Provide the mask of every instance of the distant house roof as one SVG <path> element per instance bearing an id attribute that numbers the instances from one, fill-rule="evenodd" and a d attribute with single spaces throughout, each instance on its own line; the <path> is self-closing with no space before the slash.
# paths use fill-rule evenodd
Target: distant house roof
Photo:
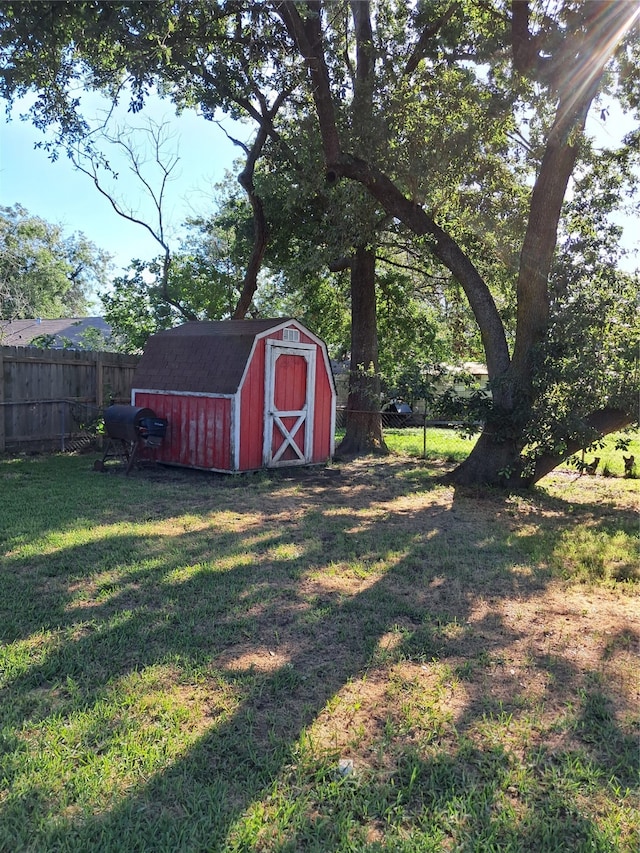
<path id="1" fill-rule="evenodd" d="M 455 374 L 458 373 L 462 373 L 469 374 L 475 378 L 488 377 L 488 368 L 484 363 L 469 361 L 458 365 L 443 365 L 449 373 Z"/>
<path id="2" fill-rule="evenodd" d="M 111 334 L 111 328 L 102 317 L 84 317 L 80 318 L 43 319 L 37 318 L 4 322 L 0 320 L 0 345 L 13 346 L 29 346 L 34 339 L 43 336 L 52 338 L 51 347 L 56 348 L 61 348 L 66 345 L 73 344 L 82 345 L 82 337 L 89 329 L 96 329 L 107 340 Z"/>
<path id="3" fill-rule="evenodd" d="M 198 393 L 233 394 L 237 392 L 255 340 L 258 334 L 292 323 L 290 317 L 276 319 L 207 321 L 190 322 L 153 335 L 149 338 L 133 378 L 133 385 L 136 389 L 180 391 Z"/>

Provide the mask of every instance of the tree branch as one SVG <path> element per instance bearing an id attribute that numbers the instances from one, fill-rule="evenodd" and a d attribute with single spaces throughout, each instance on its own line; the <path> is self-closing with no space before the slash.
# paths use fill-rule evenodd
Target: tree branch
<path id="1" fill-rule="evenodd" d="M 246 162 L 245 167 L 238 177 L 238 181 L 246 192 L 253 211 L 254 233 L 254 241 L 250 258 L 245 273 L 240 297 L 233 313 L 233 319 L 241 319 L 245 317 L 257 288 L 257 278 L 266 249 L 268 238 L 268 229 L 262 201 L 255 191 L 253 179 L 256 162 L 267 139 L 268 133 L 265 127 L 260 126 Z"/>
<path id="2" fill-rule="evenodd" d="M 557 242 L 557 234 L 562 206 L 578 155 L 580 139 L 589 109 L 601 83 L 606 66 L 617 47 L 623 31 L 622 20 L 629 15 L 627 4 L 613 4 L 593 1 L 588 7 L 588 18 L 572 37 L 568 37 L 561 47 L 562 56 L 572 55 L 572 62 L 562 64 L 562 81 L 559 86 L 555 119 L 548 136 L 545 152 L 531 195 L 530 212 L 521 253 L 517 289 L 517 305 L 516 340 L 513 358 L 514 372 L 522 378 L 527 375 L 532 348 L 545 335 L 549 312 L 548 280 Z M 550 62 L 556 62 L 558 57 L 552 57 Z"/>
<path id="3" fill-rule="evenodd" d="M 343 176 L 359 182 L 378 200 L 387 212 L 401 221 L 417 236 L 431 236 L 429 249 L 452 273 L 464 290 L 479 327 L 487 359 L 489 377 L 494 378 L 506 372 L 510 363 L 508 347 L 503 325 L 496 306 L 488 287 L 471 261 L 458 245 L 421 207 L 405 197 L 389 178 L 374 166 L 349 155 L 342 155 L 340 162 L 332 164 L 327 180 L 336 181 Z"/>
<path id="4" fill-rule="evenodd" d="M 377 258 L 380 262 L 388 266 L 407 271 L 407 272 L 416 273 L 435 282 L 445 282 L 448 280 L 443 277 L 434 275 L 428 272 L 424 269 L 418 266 L 393 260 L 383 255 L 378 255 Z"/>
<path id="5" fill-rule="evenodd" d="M 305 8 L 293 0 L 282 0 L 274 5 L 306 64 L 310 74 L 314 100 L 317 112 L 325 157 L 329 163 L 338 158 L 341 150 L 333 102 L 331 95 L 329 75 L 324 56 L 320 13 L 322 5 L 316 0 L 308 0 L 306 6 L 308 13 L 305 19 L 300 16 L 299 8 Z"/>
<path id="6" fill-rule="evenodd" d="M 160 189 L 155 189 L 142 172 L 144 163 L 134 149 L 133 145 L 121 135 L 113 137 L 103 133 L 103 137 L 111 144 L 117 145 L 123 149 L 129 161 L 129 168 L 145 189 L 154 206 L 158 222 L 156 227 L 143 219 L 125 210 L 112 193 L 107 190 L 101 182 L 96 161 L 84 153 L 70 151 L 69 156 L 76 169 L 90 178 L 98 192 L 106 199 L 116 214 L 125 220 L 144 228 L 160 246 L 163 252 L 161 279 L 161 287 L 164 300 L 175 308 L 186 320 L 194 320 L 198 319 L 196 314 L 171 296 L 169 283 L 172 261 L 171 249 L 166 239 L 163 208 L 166 188 L 171 175 L 180 158 L 176 155 L 165 164 L 162 155 L 162 130 L 164 125 L 150 125 L 146 130 L 153 144 L 154 158 L 161 171 Z M 83 164 L 83 159 L 88 159 L 88 167 Z"/>
<path id="7" fill-rule="evenodd" d="M 243 319 L 249 309 L 258 284 L 258 276 L 267 246 L 269 233 L 263 204 L 255 189 L 254 180 L 255 166 L 273 127 L 273 119 L 288 96 L 290 91 L 286 90 L 279 93 L 270 108 L 264 96 L 260 98 L 261 111 L 259 127 L 251 149 L 241 144 L 247 155 L 245 167 L 238 176 L 238 181 L 245 191 L 252 207 L 254 227 L 254 243 L 243 281 L 240 297 L 233 313 L 233 319 Z"/>
<path id="8" fill-rule="evenodd" d="M 637 417 L 623 410 L 605 408 L 594 412 L 585 419 L 585 425 L 595 431 L 602 436 L 621 430 L 637 421 Z M 534 472 L 530 483 L 535 483 L 558 466 L 563 461 L 584 448 L 584 441 L 574 440 L 568 443 L 565 452 L 561 454 L 546 454 L 536 460 Z"/>
<path id="9" fill-rule="evenodd" d="M 425 26 L 404 69 L 404 76 L 409 76 L 415 71 L 420 62 L 424 58 L 430 40 L 436 36 L 440 29 L 446 25 L 451 19 L 455 13 L 461 11 L 461 6 L 457 3 L 453 3 L 439 18 Z"/>
<path id="10" fill-rule="evenodd" d="M 529 24 L 529 17 L 530 13 L 529 0 L 512 0 L 511 7 L 512 24 L 511 29 L 511 42 L 513 67 L 519 74 L 527 75 L 537 64 L 537 54 L 538 50 L 536 42 L 530 33 Z"/>
<path id="11" fill-rule="evenodd" d="M 276 8 L 305 61 L 310 73 L 327 169 L 327 180 L 331 183 L 345 177 L 358 181 L 379 201 L 387 213 L 399 219 L 418 236 L 431 235 L 430 250 L 453 274 L 464 289 L 479 327 L 487 359 L 487 365 L 490 377 L 494 378 L 506 373 L 510 364 L 509 352 L 503 325 L 492 296 L 486 284 L 470 260 L 457 244 L 422 208 L 406 198 L 387 176 L 374 166 L 356 157 L 342 153 L 335 118 L 320 24 L 319 2 L 307 3 L 310 13 L 304 21 L 300 16 L 297 4 L 291 0 L 284 0 L 276 4 Z"/>

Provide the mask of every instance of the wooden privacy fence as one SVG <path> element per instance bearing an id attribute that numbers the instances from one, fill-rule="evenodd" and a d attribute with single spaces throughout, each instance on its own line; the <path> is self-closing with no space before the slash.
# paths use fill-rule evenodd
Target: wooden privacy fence
<path id="1" fill-rule="evenodd" d="M 129 403 L 133 374 L 139 357 L 115 353 L 66 350 L 43 350 L 31 347 L 6 347 L 0 347 L 0 453 L 27 450 L 68 449 L 71 442 L 89 434 L 101 414 L 104 407 L 112 402 Z"/>

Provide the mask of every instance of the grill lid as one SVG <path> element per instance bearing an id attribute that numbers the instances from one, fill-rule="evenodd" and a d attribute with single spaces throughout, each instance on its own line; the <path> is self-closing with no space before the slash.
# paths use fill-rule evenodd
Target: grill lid
<path id="1" fill-rule="evenodd" d="M 115 404 L 104 409 L 104 418 L 105 428 L 109 437 L 133 442 L 138 440 L 141 436 L 142 421 L 158 421 L 154 412 L 148 408 L 125 405 Z"/>

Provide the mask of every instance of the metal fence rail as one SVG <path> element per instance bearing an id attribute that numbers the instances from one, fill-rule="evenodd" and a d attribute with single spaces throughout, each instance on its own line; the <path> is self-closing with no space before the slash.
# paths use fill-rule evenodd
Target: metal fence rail
<path id="1" fill-rule="evenodd" d="M 98 435 L 98 426 L 102 417 L 102 408 L 98 407 L 94 403 L 81 400 L 59 399 L 42 400 L 14 401 L 0 403 L 0 417 L 3 417 L 5 425 L 5 449 L 14 452 L 56 450 L 63 452 L 76 450 L 93 442 Z M 11 426 L 13 422 L 21 424 L 20 433 L 14 435 Z M 24 423 L 30 423 L 34 426 L 31 431 L 25 431 Z"/>
<path id="2" fill-rule="evenodd" d="M 379 412 L 381 417 L 383 429 L 388 429 L 408 426 L 417 427 L 422 427 L 425 422 L 425 415 L 416 411 L 409 414 L 393 412 L 383 410 Z M 346 428 L 347 406 L 336 406 L 336 429 L 342 429 Z M 354 413 L 370 415 L 371 411 L 363 411 Z M 429 421 L 428 424 L 440 424 L 440 422 L 434 421 Z"/>

